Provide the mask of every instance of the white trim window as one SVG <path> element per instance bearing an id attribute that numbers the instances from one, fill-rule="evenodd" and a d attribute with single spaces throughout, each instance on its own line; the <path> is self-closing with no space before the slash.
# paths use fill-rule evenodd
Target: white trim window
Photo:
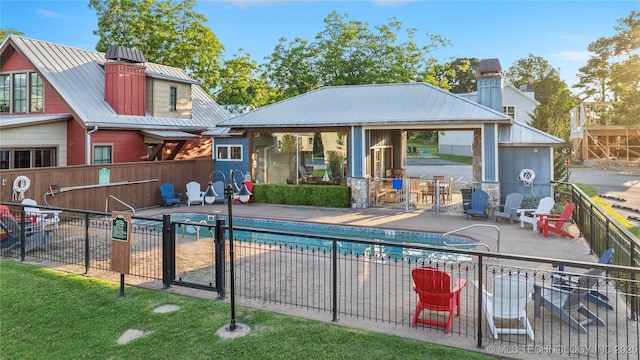
<path id="1" fill-rule="evenodd" d="M 93 160 L 93 164 L 109 164 L 113 163 L 113 146 L 106 144 L 96 144 L 93 148 L 94 159 Z"/>
<path id="2" fill-rule="evenodd" d="M 243 161 L 242 145 L 216 145 L 216 160 L 221 161 Z"/>
<path id="3" fill-rule="evenodd" d="M 44 102 L 44 82 L 36 72 L 17 72 L 15 73 L 6 73 L 0 74 L 0 113 L 38 113 L 43 112 Z"/>
<path id="4" fill-rule="evenodd" d="M 503 106 L 503 113 L 509 116 L 515 121 L 516 119 L 516 107 L 513 105 L 507 105 Z"/>

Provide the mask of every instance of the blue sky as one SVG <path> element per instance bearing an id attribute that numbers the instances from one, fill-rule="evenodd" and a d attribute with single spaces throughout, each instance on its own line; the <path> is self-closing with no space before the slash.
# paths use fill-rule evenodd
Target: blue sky
<path id="1" fill-rule="evenodd" d="M 316 34 L 325 29 L 324 18 L 334 10 L 343 15 L 348 13 L 349 19 L 367 22 L 370 29 L 384 24 L 393 16 L 407 28 L 416 28 L 418 43 L 426 42 L 427 34 L 439 35 L 452 42 L 451 46 L 430 53 L 442 64 L 453 57 L 498 58 L 505 70 L 516 61 L 531 54 L 545 58 L 553 67 L 560 68 L 562 77 L 570 87 L 576 83 L 576 71 L 587 63 L 587 46 L 600 37 L 607 37 L 616 33 L 617 20 L 628 16 L 632 10 L 640 12 L 640 0 L 577 1 L 473 1 L 365 0 L 355 1 L 209 0 L 198 1 L 196 11 L 207 16 L 209 26 L 225 47 L 228 59 L 241 47 L 260 63 L 271 53 L 281 37 L 291 40 L 297 37 L 313 40 Z M 91 33 L 98 27 L 95 11 L 88 8 L 87 1 L 73 0 L 47 0 L 40 1 L 0 0 L 0 28 L 10 27 L 22 32 L 28 37 L 94 51 L 98 38 Z"/>

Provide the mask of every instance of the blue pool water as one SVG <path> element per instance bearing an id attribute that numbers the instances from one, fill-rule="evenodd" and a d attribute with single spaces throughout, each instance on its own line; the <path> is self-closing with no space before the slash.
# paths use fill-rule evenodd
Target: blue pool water
<path id="1" fill-rule="evenodd" d="M 310 237 L 304 235 L 317 235 L 338 238 L 356 239 L 407 244 L 417 244 L 444 247 L 440 234 L 411 231 L 356 227 L 350 226 L 299 222 L 276 220 L 233 217 L 234 237 L 237 241 L 250 241 L 258 243 L 287 246 L 318 250 L 330 250 L 332 246 L 332 241 Z M 408 258 L 434 260 L 452 260 L 463 261 L 471 258 L 455 254 L 440 252 L 413 250 L 387 246 L 376 246 L 345 241 L 338 241 L 339 252 L 357 255 L 374 255 L 401 259 Z M 194 213 L 179 213 L 170 215 L 173 222 L 186 222 L 196 224 L 214 224 L 218 216 Z M 456 249 L 475 249 L 476 242 L 464 237 L 447 236 L 447 244 L 456 244 Z M 209 228 L 186 225 L 182 229 L 186 234 L 195 235 L 198 230 L 201 237 L 212 237 Z M 248 228 L 293 233 L 292 235 L 263 233 L 241 230 L 236 228 Z M 219 216 L 220 219 L 226 220 L 227 216 Z"/>

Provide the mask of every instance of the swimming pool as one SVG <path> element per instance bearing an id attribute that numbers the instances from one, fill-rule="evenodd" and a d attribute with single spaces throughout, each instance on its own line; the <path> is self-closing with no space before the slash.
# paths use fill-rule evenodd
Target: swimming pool
<path id="1" fill-rule="evenodd" d="M 397 259 L 425 260 L 468 261 L 472 257 L 452 253 L 406 249 L 401 247 L 381 246 L 348 241 L 350 239 L 391 242 L 406 245 L 415 244 L 439 247 L 446 247 L 441 238 L 441 234 L 435 233 L 350 226 L 252 218 L 233 217 L 234 237 L 237 241 L 250 241 L 260 244 L 285 246 L 308 249 L 331 251 L 333 240 L 313 238 L 315 236 L 332 237 L 338 239 L 338 252 L 356 255 L 366 255 Z M 196 235 L 196 231 L 200 237 L 212 237 L 209 227 L 198 227 L 197 224 L 205 224 L 213 225 L 217 219 L 227 220 L 226 216 L 195 213 L 177 213 L 171 215 L 172 222 L 191 223 L 195 225 L 180 225 L 183 232 L 189 235 Z M 466 249 L 475 250 L 477 243 L 465 237 L 455 236 L 447 236 L 447 244 L 453 245 L 458 249 Z M 251 229 L 283 233 L 264 233 L 248 230 Z"/>

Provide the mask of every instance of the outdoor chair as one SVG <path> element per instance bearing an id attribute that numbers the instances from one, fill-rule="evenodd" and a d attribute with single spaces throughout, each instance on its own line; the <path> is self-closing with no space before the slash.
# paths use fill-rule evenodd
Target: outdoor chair
<path id="1" fill-rule="evenodd" d="M 169 205 L 176 204 L 180 207 L 180 199 L 182 195 L 181 193 L 176 193 L 172 184 L 168 183 L 163 183 L 160 187 L 161 194 L 162 198 L 162 204 L 165 208 Z"/>
<path id="2" fill-rule="evenodd" d="M 0 250 L 2 253 L 14 256 L 18 256 L 21 250 L 20 241 L 20 226 L 12 217 L 6 216 L 2 216 L 0 219 Z M 50 235 L 45 231 L 33 231 L 33 228 L 27 228 L 25 234 L 25 244 L 24 249 L 25 253 L 29 252 L 44 245 L 45 251 L 50 251 Z"/>
<path id="3" fill-rule="evenodd" d="M 596 323 L 600 326 L 605 326 L 605 322 L 594 313 L 587 308 L 582 302 L 584 297 L 598 281 L 598 278 L 605 272 L 602 269 L 592 268 L 580 276 L 575 286 L 568 290 L 553 286 L 548 286 L 537 284 L 534 285 L 534 289 L 535 317 L 539 318 L 541 314 L 540 308 L 543 307 L 554 315 L 560 318 L 574 328 L 584 334 L 588 332 L 585 326 Z M 583 316 L 583 321 L 573 315 L 579 314 Z"/>
<path id="4" fill-rule="evenodd" d="M 507 195 L 504 204 L 499 204 L 494 213 L 495 219 L 496 224 L 499 218 L 504 218 L 509 220 L 512 225 L 514 221 L 518 219 L 517 210 L 520 207 L 523 200 L 523 195 L 519 193 L 515 192 Z"/>
<path id="5" fill-rule="evenodd" d="M 527 334 L 533 342 L 534 334 L 526 313 L 526 305 L 532 298 L 534 279 L 515 272 L 514 274 L 503 274 L 495 277 L 493 283 L 493 293 L 488 292 L 483 283 L 482 290 L 482 303 L 483 309 L 486 314 L 488 323 L 495 339 L 498 339 L 499 334 Z M 505 324 L 509 324 L 510 320 L 516 319 L 522 322 L 523 327 L 497 327 L 494 318 L 503 319 Z M 478 282 L 474 280 L 474 285 L 478 288 Z"/>
<path id="6" fill-rule="evenodd" d="M 466 219 L 468 220 L 469 216 L 482 216 L 486 220 L 488 216 L 486 209 L 488 204 L 488 200 L 489 196 L 487 192 L 481 190 L 477 190 L 472 192 L 471 197 L 471 201 L 470 208 L 466 212 Z"/>
<path id="7" fill-rule="evenodd" d="M 568 291 L 572 290 L 577 284 L 576 276 L 565 272 L 563 264 L 557 264 L 558 272 L 555 272 L 552 279 L 554 286 Z M 609 298 L 605 295 L 595 289 L 593 289 L 585 294 L 584 299 L 597 305 L 608 309 L 609 310 L 614 310 L 613 306 L 609 302 Z M 603 252 L 598 261 L 599 264 L 610 264 L 613 260 L 615 253 L 615 251 L 612 247 Z"/>
<path id="8" fill-rule="evenodd" d="M 218 180 L 214 182 L 213 187 L 214 191 L 216 194 L 215 201 L 219 201 L 226 202 L 225 189 L 225 184 L 222 180 Z"/>
<path id="9" fill-rule="evenodd" d="M 300 178 L 301 181 L 305 181 L 306 182 L 310 177 L 311 179 L 312 175 L 307 173 L 307 172 L 304 166 L 300 165 L 298 168 L 298 170 Z"/>
<path id="10" fill-rule="evenodd" d="M 533 230 L 537 232 L 537 224 L 539 219 L 536 214 L 550 214 L 556 202 L 550 197 L 546 197 L 541 199 L 536 209 L 520 209 L 516 210 L 519 219 L 522 227 L 524 227 L 526 222 L 533 225 Z"/>
<path id="11" fill-rule="evenodd" d="M 198 182 L 192 181 L 186 184 L 186 192 L 187 198 L 186 202 L 189 207 L 191 203 L 199 203 L 204 206 L 204 193 L 201 189 L 201 185 Z"/>
<path id="12" fill-rule="evenodd" d="M 570 219 L 575 207 L 575 203 L 570 203 L 566 205 L 563 211 L 560 215 L 548 214 L 537 214 L 539 217 L 537 224 L 539 232 L 543 233 L 544 237 L 548 237 L 550 231 L 565 237 L 573 239 L 575 237 L 565 230 L 563 228 L 564 224 Z"/>
<path id="13" fill-rule="evenodd" d="M 24 209 L 27 217 L 28 217 L 31 224 L 33 226 L 39 230 L 50 230 L 57 229 L 58 224 L 60 220 L 59 216 L 62 211 L 56 210 L 43 210 L 39 208 L 37 202 L 32 199 L 26 198 L 22 200 L 21 204 L 26 205 Z"/>
<path id="14" fill-rule="evenodd" d="M 466 279 L 457 279 L 453 289 L 451 289 L 451 278 L 449 274 L 431 266 L 423 266 L 425 267 L 416 268 L 411 271 L 414 291 L 419 295 L 411 325 L 413 328 L 418 323 L 437 326 L 445 328 L 445 333 L 449 332 L 452 326 L 453 314 L 460 315 L 460 292 L 466 285 Z M 433 319 L 436 315 L 432 314 L 427 318 L 420 316 L 423 310 L 429 310 L 433 312 L 446 312 L 446 322 L 440 321 Z"/>

